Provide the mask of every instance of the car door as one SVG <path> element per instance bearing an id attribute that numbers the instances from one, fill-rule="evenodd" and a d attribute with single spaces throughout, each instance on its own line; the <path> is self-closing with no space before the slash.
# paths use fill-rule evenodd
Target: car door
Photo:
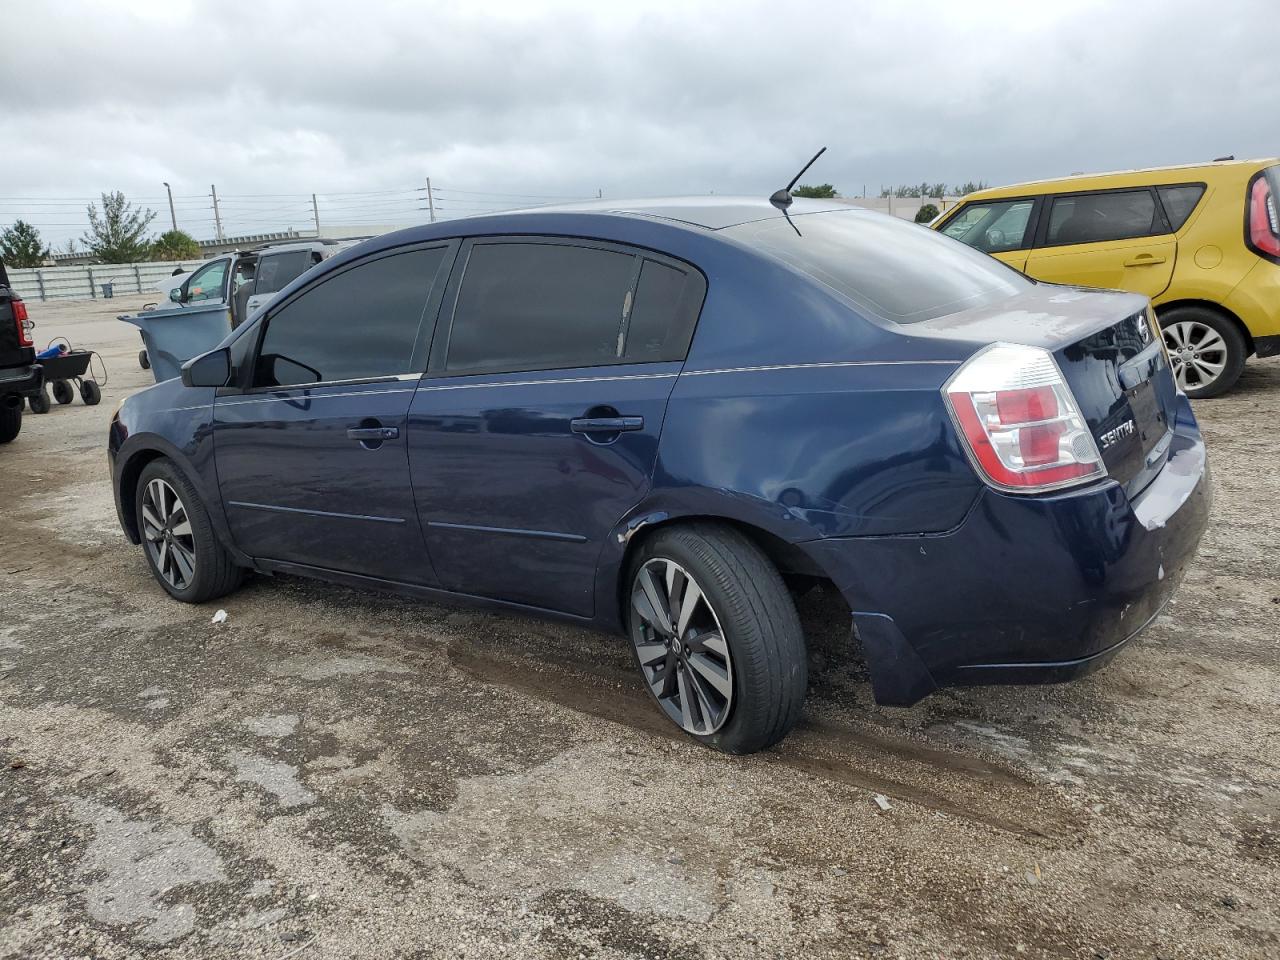
<path id="1" fill-rule="evenodd" d="M 1035 197 L 969 202 L 939 228 L 942 233 L 993 256 L 1020 271 L 1024 269 L 1031 244 L 1037 201 Z"/>
<path id="2" fill-rule="evenodd" d="M 451 590 L 586 616 L 592 615 L 596 564 L 604 538 L 648 490 L 667 402 L 683 362 L 706 288 L 701 274 L 689 265 L 647 252 L 588 241 L 521 237 L 477 240 L 463 244 L 447 295 L 428 373 L 416 392 L 410 414 L 410 460 L 416 498 L 432 560 L 442 585 Z"/>
<path id="3" fill-rule="evenodd" d="M 1152 188 L 1141 188 L 1058 195 L 1047 198 L 1047 212 L 1041 219 L 1036 245 L 1027 259 L 1026 272 L 1034 278 L 1050 282 L 1130 291 L 1156 297 L 1169 286 L 1176 256 L 1176 243 Z"/>
<path id="4" fill-rule="evenodd" d="M 236 546 L 255 558 L 420 584 L 434 583 L 414 505 L 407 455 L 406 418 L 415 385 L 425 367 L 433 321 L 454 248 L 448 243 L 378 253 L 326 274 L 279 305 L 254 327 L 257 340 L 240 390 L 222 391 L 214 403 L 214 450 L 224 507 Z"/>
<path id="5" fill-rule="evenodd" d="M 208 301 L 223 302 L 227 301 L 227 286 L 229 270 L 231 263 L 230 257 L 212 261 L 197 269 L 181 288 L 182 302 L 189 304 L 200 304 Z"/>

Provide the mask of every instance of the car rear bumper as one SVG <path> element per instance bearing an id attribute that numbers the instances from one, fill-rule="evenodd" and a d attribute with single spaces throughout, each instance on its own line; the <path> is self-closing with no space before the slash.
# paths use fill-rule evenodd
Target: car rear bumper
<path id="1" fill-rule="evenodd" d="M 23 396 L 33 394 L 40 390 L 44 383 L 43 367 L 39 364 L 32 364 L 24 366 L 5 368 L 0 368 L 0 398 L 15 394 Z"/>
<path id="2" fill-rule="evenodd" d="M 1152 482 L 1131 500 L 1114 481 L 1056 495 L 1023 498 L 985 489 L 959 527 L 940 535 L 830 539 L 805 544 L 813 557 L 826 569 L 851 605 L 878 702 L 911 704 L 941 685 L 1056 682 L 1085 674 L 1103 665 L 1165 609 L 1192 558 L 1207 523 L 1211 502 L 1208 463 L 1199 430 L 1186 398 L 1180 395 L 1169 461 Z"/>

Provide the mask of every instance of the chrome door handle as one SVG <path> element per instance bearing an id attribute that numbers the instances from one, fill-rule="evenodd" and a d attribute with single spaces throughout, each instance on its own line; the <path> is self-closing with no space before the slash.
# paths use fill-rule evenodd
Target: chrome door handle
<path id="1" fill-rule="evenodd" d="M 367 428 L 352 428 L 347 430 L 347 435 L 349 439 L 361 441 L 379 441 L 399 438 L 399 431 L 397 427 L 369 427 Z"/>
<path id="2" fill-rule="evenodd" d="M 642 416 L 619 416 L 612 417 L 578 418 L 570 421 L 570 428 L 572 432 L 581 434 L 592 433 L 612 433 L 642 430 L 645 423 Z"/>

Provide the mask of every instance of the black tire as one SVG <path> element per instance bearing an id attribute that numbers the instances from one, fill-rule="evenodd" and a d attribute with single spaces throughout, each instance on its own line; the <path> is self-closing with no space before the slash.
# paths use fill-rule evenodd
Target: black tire
<path id="1" fill-rule="evenodd" d="M 151 367 L 147 350 L 144 349 L 138 352 L 138 360 L 140 367 L 145 370 Z"/>
<path id="2" fill-rule="evenodd" d="M 164 589 L 177 600 L 187 603 L 202 603 L 225 595 L 235 590 L 243 580 L 244 570 L 236 564 L 216 536 L 206 509 L 196 490 L 169 459 L 159 458 L 147 464 L 142 471 L 134 495 L 135 509 L 140 532 L 143 537 L 143 551 L 152 574 Z M 191 529 L 189 551 L 194 558 L 194 573 L 186 584 L 175 584 L 162 573 L 152 552 L 144 518 L 144 497 L 152 480 L 160 480 L 175 492 L 180 500 Z"/>
<path id="3" fill-rule="evenodd" d="M 21 430 L 22 422 L 23 408 L 21 404 L 11 406 L 0 398 L 0 444 L 8 443 L 17 437 Z"/>
<path id="4" fill-rule="evenodd" d="M 31 411 L 36 414 L 47 414 L 50 410 L 52 405 L 47 391 L 43 387 L 36 393 L 29 395 L 28 401 Z"/>
<path id="5" fill-rule="evenodd" d="M 1199 399 L 1217 397 L 1229 391 L 1237 382 L 1243 370 L 1249 351 L 1245 338 L 1237 324 L 1227 317 L 1211 309 L 1193 306 L 1183 306 L 1161 313 L 1158 318 L 1180 386 L 1191 399 Z M 1223 365 L 1221 371 L 1211 378 L 1206 378 L 1203 372 L 1195 367 L 1195 360 L 1201 357 L 1201 353 L 1191 348 L 1190 333 L 1208 328 L 1221 338 L 1221 346 L 1205 351 L 1204 358 Z"/>
<path id="6" fill-rule="evenodd" d="M 94 380 L 85 380 L 81 382 L 80 392 L 83 404 L 91 406 L 99 404 L 102 396 L 100 387 Z"/>
<path id="7" fill-rule="evenodd" d="M 51 386 L 52 395 L 54 401 L 61 405 L 65 405 L 71 403 L 74 397 L 75 393 L 68 381 L 59 380 L 53 382 Z"/>
<path id="8" fill-rule="evenodd" d="M 626 598 L 627 627 L 646 688 L 669 718 L 696 739 L 714 749 L 733 754 L 751 753 L 779 743 L 798 721 L 807 688 L 807 663 L 803 634 L 795 606 L 779 571 L 754 542 L 730 527 L 701 523 L 661 529 L 641 545 L 629 567 Z M 656 570 L 653 563 L 675 563 L 700 589 L 728 646 L 732 693 L 727 716 L 714 731 L 701 736 L 676 718 L 671 697 L 664 702 L 652 684 L 661 682 L 640 662 L 639 643 L 653 650 L 653 639 L 658 635 L 638 612 L 633 599 L 642 569 Z M 666 646 L 680 648 L 678 629 Z M 683 650 L 693 649 L 687 639 Z"/>

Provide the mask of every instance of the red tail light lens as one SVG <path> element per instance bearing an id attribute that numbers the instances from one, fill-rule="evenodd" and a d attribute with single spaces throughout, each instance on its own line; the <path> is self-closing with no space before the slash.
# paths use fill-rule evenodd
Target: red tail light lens
<path id="1" fill-rule="evenodd" d="M 1261 255 L 1273 259 L 1280 258 L 1280 217 L 1277 212 L 1277 199 L 1265 172 L 1255 176 L 1250 185 L 1248 198 L 1246 231 L 1250 248 Z"/>
<path id="2" fill-rule="evenodd" d="M 994 344 L 967 361 L 943 388 L 945 399 L 967 445 L 972 461 L 985 481 L 996 488 L 1018 492 L 1037 492 L 1086 482 L 1106 475 L 1096 444 L 1052 355 L 1039 348 L 1010 344 Z"/>
<path id="3" fill-rule="evenodd" d="M 30 347 L 34 346 L 28 327 L 28 321 L 29 315 L 24 302 L 20 300 L 15 300 L 10 303 L 17 329 L 19 347 Z"/>

